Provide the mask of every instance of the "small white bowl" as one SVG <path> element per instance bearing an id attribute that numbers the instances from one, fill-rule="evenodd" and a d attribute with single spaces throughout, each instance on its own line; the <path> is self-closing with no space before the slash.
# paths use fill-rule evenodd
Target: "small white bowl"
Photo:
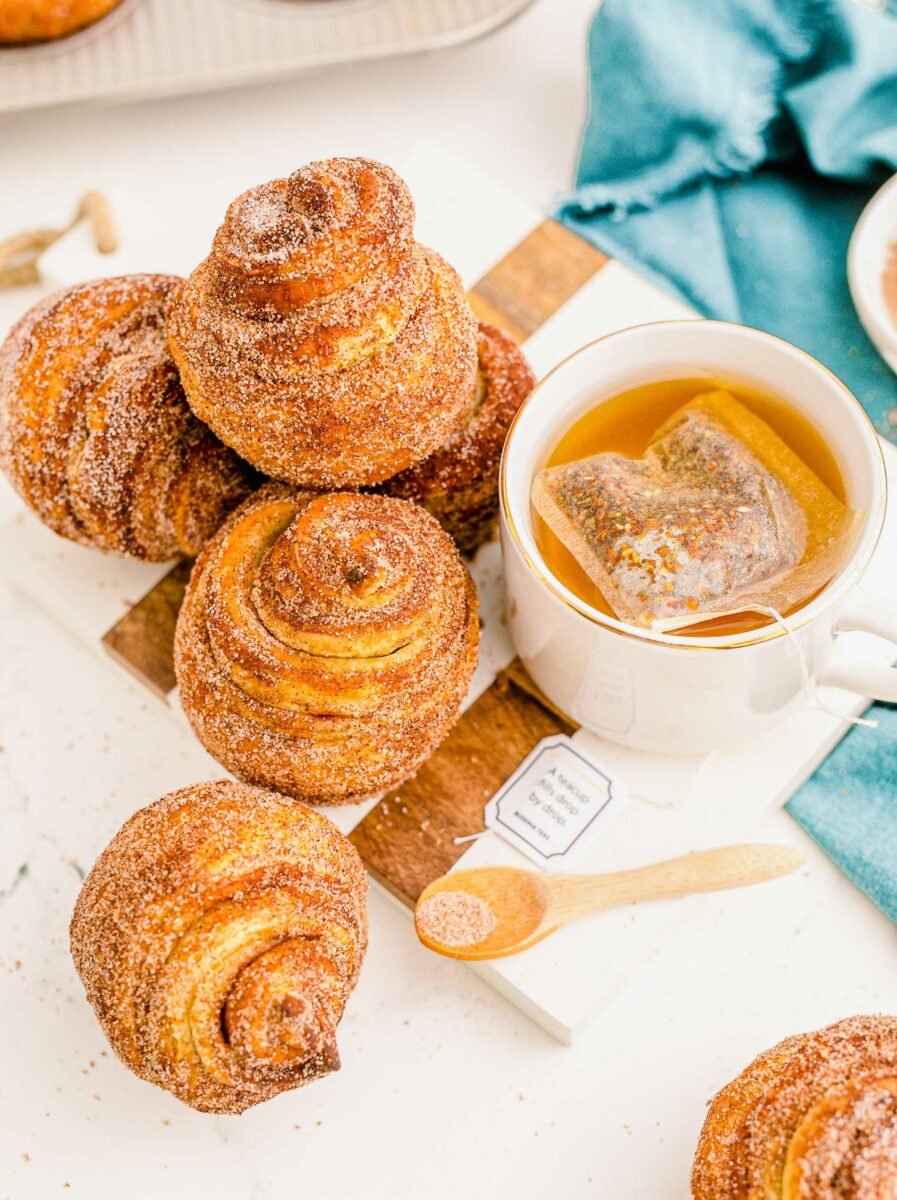
<path id="1" fill-rule="evenodd" d="M 848 249 L 847 268 L 849 287 L 853 301 L 863 326 L 879 352 L 893 370 L 897 373 L 897 328 L 886 307 L 882 285 L 884 268 L 891 248 L 897 241 L 897 174 L 876 192 L 863 211 L 853 232 Z"/>

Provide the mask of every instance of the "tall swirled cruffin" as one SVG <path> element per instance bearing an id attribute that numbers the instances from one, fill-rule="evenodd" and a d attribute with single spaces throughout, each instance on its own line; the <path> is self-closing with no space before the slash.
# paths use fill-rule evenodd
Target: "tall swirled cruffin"
<path id="1" fill-rule="evenodd" d="M 476 663 L 479 631 L 475 588 L 455 546 L 435 518 L 411 501 L 364 494 L 296 492 L 281 484 L 267 484 L 240 507 L 210 542 L 195 565 L 176 628 L 175 663 L 183 709 L 205 747 L 237 777 L 313 803 L 337 803 L 375 796 L 407 779 L 433 750 L 455 720 Z"/>
<path id="2" fill-rule="evenodd" d="M 897 1016 L 860 1016 L 852 1017 L 812 1033 L 788 1038 L 760 1056 L 713 1099 L 699 1142 L 692 1178 L 694 1200 L 893 1200 L 897 1195 Z"/>
<path id="3" fill-rule="evenodd" d="M 112 839 L 85 880 L 71 923 L 71 951 L 88 998 L 113 1049 L 131 1070 L 202 1112 L 238 1113 L 283 1091 L 311 1082 L 340 1067 L 335 1032 L 359 973 L 367 943 L 366 878 L 357 852 L 329 819 L 294 800 L 238 783 L 221 781 L 181 789 L 138 811 Z"/>
<path id="4" fill-rule="evenodd" d="M 339 158 L 307 165 L 289 176 L 250 189 L 232 203 L 215 237 L 210 255 L 172 295 L 168 308 L 169 339 L 192 409 L 226 442 L 260 470 L 275 478 L 316 488 L 358 486 L 380 482 L 430 454 L 445 441 L 474 399 L 476 379 L 476 325 L 457 275 L 438 255 L 414 241 L 414 206 L 405 183 L 388 167 L 362 158 Z"/>

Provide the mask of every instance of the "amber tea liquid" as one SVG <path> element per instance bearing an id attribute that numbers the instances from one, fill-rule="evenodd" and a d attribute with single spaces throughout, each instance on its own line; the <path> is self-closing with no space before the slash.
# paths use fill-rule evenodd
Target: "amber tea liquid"
<path id="1" fill-rule="evenodd" d="M 842 503 L 846 499 L 843 479 L 832 451 L 810 422 L 780 398 L 720 378 L 688 378 L 648 383 L 628 390 L 601 403 L 578 420 L 560 439 L 544 465 L 550 468 L 609 450 L 635 458 L 643 455 L 652 436 L 673 412 L 699 394 L 722 388 L 762 419 L 808 465 Z M 605 615 L 614 615 L 598 588 L 536 511 L 532 511 L 537 546 L 553 575 L 585 602 Z M 762 614 L 747 613 L 714 618 L 680 631 L 691 637 L 710 637 L 749 632 L 770 624 L 772 619 Z"/>

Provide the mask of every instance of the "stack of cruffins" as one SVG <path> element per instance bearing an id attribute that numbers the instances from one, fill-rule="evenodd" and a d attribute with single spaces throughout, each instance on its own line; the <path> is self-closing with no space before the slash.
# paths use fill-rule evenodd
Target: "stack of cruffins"
<path id="1" fill-rule="evenodd" d="M 90 282 L 50 296 L 24 315 L 0 349 L 0 464 L 26 503 L 57 534 L 100 549 L 152 561 L 198 555 L 177 625 L 175 662 L 183 707 L 201 743 L 243 784 L 200 785 L 142 810 L 118 834 L 85 883 L 72 928 L 75 960 L 108 1038 L 129 1067 L 199 1108 L 234 1112 L 330 1070 L 337 1063 L 334 1031 L 365 951 L 364 880 L 354 849 L 330 823 L 301 804 L 353 802 L 379 795 L 410 777 L 443 739 L 457 716 L 476 664 L 479 635 L 476 592 L 463 559 L 494 534 L 500 452 L 511 420 L 534 380 L 514 341 L 474 318 L 455 270 L 413 237 L 414 202 L 402 180 L 389 167 L 363 159 L 333 159 L 249 190 L 232 203 L 205 259 L 187 279 L 141 274 Z"/>

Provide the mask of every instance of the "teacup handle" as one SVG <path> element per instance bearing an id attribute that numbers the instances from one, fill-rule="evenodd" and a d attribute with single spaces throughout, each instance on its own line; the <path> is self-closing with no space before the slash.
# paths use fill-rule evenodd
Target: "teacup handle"
<path id="1" fill-rule="evenodd" d="M 820 673 L 818 681 L 821 685 L 841 688 L 875 700 L 897 703 L 897 667 L 871 663 L 852 663 L 836 651 L 831 660 Z M 897 603 L 870 592 L 857 592 L 836 619 L 835 636 L 850 632 L 864 632 L 880 636 L 894 644 L 897 659 Z"/>

